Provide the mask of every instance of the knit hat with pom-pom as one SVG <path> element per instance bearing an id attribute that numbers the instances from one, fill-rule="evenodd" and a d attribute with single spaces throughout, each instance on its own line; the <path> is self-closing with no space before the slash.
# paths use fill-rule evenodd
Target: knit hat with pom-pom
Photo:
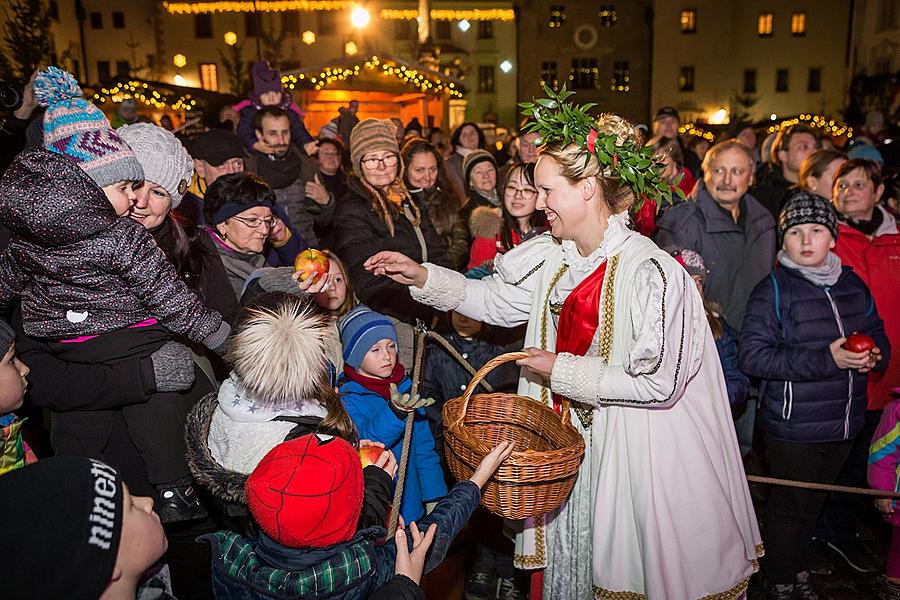
<path id="1" fill-rule="evenodd" d="M 34 94 L 38 103 L 46 108 L 44 119 L 44 145 L 50 150 L 64 155 L 74 161 L 101 188 L 122 181 L 141 181 L 144 177 L 143 171 L 132 150 L 111 127 L 106 117 L 98 108 L 84 98 L 78 83 L 71 74 L 56 67 L 49 67 L 39 73 L 34 82 Z"/>
<path id="2" fill-rule="evenodd" d="M 116 131 L 133 150 L 143 170 L 146 181 L 152 182 L 166 190 L 172 199 L 171 209 L 178 207 L 190 183 L 194 170 L 192 158 L 179 140 L 169 131 L 150 123 L 135 123 L 137 124 L 120 126 Z"/>

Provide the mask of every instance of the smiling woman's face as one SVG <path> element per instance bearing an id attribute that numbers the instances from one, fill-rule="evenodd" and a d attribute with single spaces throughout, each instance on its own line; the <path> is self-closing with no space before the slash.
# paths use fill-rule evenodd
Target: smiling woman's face
<path id="1" fill-rule="evenodd" d="M 163 187 L 146 180 L 140 188 L 135 188 L 136 201 L 129 216 L 150 231 L 162 224 L 171 209 L 172 201 L 170 194 Z"/>

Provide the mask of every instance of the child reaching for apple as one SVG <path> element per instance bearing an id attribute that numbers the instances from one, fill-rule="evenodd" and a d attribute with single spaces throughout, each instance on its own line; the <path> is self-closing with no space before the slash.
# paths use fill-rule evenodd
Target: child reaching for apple
<path id="1" fill-rule="evenodd" d="M 750 298 L 740 338 L 739 360 L 742 371 L 760 379 L 760 426 L 766 437 L 766 454 L 773 477 L 833 484 L 848 457 L 854 439 L 863 428 L 868 371 L 887 368 L 890 346 L 871 294 L 863 281 L 832 252 L 838 232 L 837 220 L 830 205 L 817 195 L 798 190 L 790 196 L 780 216 L 780 237 L 782 248 L 778 255 L 779 267 L 755 287 Z M 771 489 L 767 514 L 765 568 L 773 597 L 801 597 L 810 591 L 808 542 L 826 494 L 797 488 L 775 486 Z M 852 339 L 855 332 L 871 337 L 873 346 L 859 346 L 866 340 Z"/>
<path id="2" fill-rule="evenodd" d="M 448 493 L 424 408 L 435 401 L 410 394 L 412 384 L 397 356 L 397 333 L 392 323 L 384 316 L 361 304 L 349 312 L 340 321 L 340 333 L 343 349 L 344 368 L 339 383 L 342 402 L 361 437 L 382 443 L 401 461 L 406 418 L 409 413 L 415 412 L 404 490 L 400 506 L 400 514 L 406 522 L 418 520 L 425 512 L 425 504 L 436 501 Z"/>
<path id="3" fill-rule="evenodd" d="M 426 518 L 409 524 L 409 533 L 400 528 L 394 538 L 382 544 L 378 543 L 386 534 L 384 527 L 357 528 L 363 497 L 362 473 L 356 452 L 344 439 L 309 435 L 280 444 L 265 456 L 247 480 L 245 488 L 249 510 L 259 528 L 259 534 L 249 538 L 226 530 L 204 537 L 212 544 L 213 586 L 217 597 L 264 598 L 284 597 L 360 599 L 372 597 L 397 599 L 422 597 L 416 580 L 439 564 L 456 535 L 480 502 L 482 488 L 514 448 L 504 441 L 486 455 L 470 479 L 457 483 Z M 412 555 L 407 558 L 411 541 Z"/>

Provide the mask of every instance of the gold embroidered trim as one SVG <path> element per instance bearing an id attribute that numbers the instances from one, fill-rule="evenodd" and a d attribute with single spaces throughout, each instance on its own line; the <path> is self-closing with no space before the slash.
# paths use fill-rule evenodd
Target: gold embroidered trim
<path id="1" fill-rule="evenodd" d="M 602 300 L 603 320 L 600 341 L 598 349 L 599 356 L 608 364 L 611 358 L 614 326 L 614 288 L 619 256 L 615 255 L 609 259 L 608 270 L 605 279 Z"/>
<path id="2" fill-rule="evenodd" d="M 542 312 L 540 331 L 540 335 L 541 349 L 546 351 L 548 346 L 547 333 L 547 312 L 550 307 L 550 298 L 552 291 L 558 282 L 568 269 L 568 265 L 563 264 L 554 275 L 550 282 L 544 302 L 544 308 Z M 549 387 L 545 384 L 548 382 L 542 382 L 540 395 L 541 402 L 545 405 L 550 405 L 550 400 Z"/>
<path id="3" fill-rule="evenodd" d="M 524 275 L 523 277 L 516 281 L 510 284 L 514 286 L 518 286 L 543 267 L 545 261 L 541 261 L 541 262 Z"/>
<path id="4" fill-rule="evenodd" d="M 516 555 L 516 566 L 520 568 L 530 569 L 545 567 L 546 558 L 544 536 L 544 516 L 541 515 L 534 518 L 535 525 L 534 529 L 535 541 L 535 555 Z"/>
<path id="5" fill-rule="evenodd" d="M 628 591 L 612 591 L 601 588 L 597 586 L 592 586 L 594 598 L 600 600 L 646 600 L 646 595 Z M 734 600 L 747 590 L 749 583 L 750 577 L 748 576 L 736 584 L 728 590 L 718 593 L 705 596 L 698 600 Z"/>
<path id="6" fill-rule="evenodd" d="M 764 544 L 760 543 L 755 546 L 755 550 L 758 557 L 764 556 L 765 553 Z"/>

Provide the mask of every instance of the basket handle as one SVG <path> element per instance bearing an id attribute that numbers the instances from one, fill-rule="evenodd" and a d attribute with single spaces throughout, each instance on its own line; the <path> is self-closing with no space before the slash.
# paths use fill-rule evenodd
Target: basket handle
<path id="1" fill-rule="evenodd" d="M 450 427 L 456 427 L 462 422 L 466 415 L 469 402 L 475 390 L 480 382 L 494 369 L 502 364 L 527 358 L 531 356 L 529 353 L 522 351 L 511 352 L 500 355 L 486 362 L 476 373 L 464 392 L 463 399 L 463 404 L 459 412 L 459 416 Z M 569 402 L 563 398 L 562 411 L 562 420 L 564 424 L 569 424 L 571 419 L 569 412 Z"/>

